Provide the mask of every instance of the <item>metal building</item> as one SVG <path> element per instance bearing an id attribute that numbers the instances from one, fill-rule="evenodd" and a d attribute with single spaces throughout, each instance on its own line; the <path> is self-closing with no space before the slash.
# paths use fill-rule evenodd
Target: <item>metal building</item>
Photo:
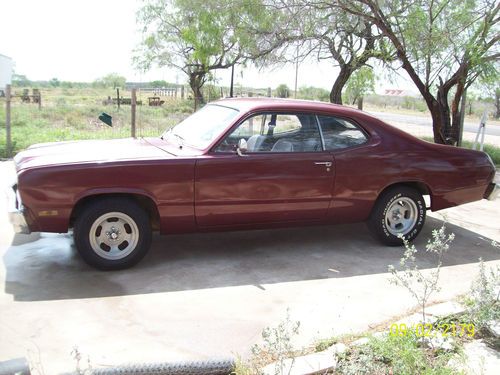
<path id="1" fill-rule="evenodd" d="M 11 83 L 13 71 L 13 61 L 10 57 L 0 54 L 0 90 L 4 90 L 6 85 Z"/>

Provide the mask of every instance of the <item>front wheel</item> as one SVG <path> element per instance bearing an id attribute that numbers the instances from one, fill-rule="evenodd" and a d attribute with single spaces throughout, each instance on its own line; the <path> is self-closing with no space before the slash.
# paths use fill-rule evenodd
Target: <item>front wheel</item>
<path id="1" fill-rule="evenodd" d="M 383 243 L 390 246 L 398 246 L 403 244 L 402 236 L 409 241 L 415 239 L 420 232 L 425 222 L 426 214 L 426 209 L 425 202 L 421 194 L 417 191 L 409 187 L 401 186 L 392 188 L 382 193 L 376 202 L 368 221 L 368 226 L 372 233 Z"/>
<path id="2" fill-rule="evenodd" d="M 87 263 L 99 269 L 106 270 L 116 270 L 131 267 L 140 261 L 148 251 L 151 243 L 152 230 L 148 214 L 132 200 L 121 198 L 95 200 L 77 217 L 74 227 L 74 236 L 76 248 Z"/>

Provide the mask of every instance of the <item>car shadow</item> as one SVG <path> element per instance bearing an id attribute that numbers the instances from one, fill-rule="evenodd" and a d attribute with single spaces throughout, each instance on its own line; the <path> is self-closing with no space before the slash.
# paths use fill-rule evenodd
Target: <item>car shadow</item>
<path id="1" fill-rule="evenodd" d="M 141 263 L 131 269 L 112 272 L 97 271 L 84 263 L 76 252 L 70 235 L 43 234 L 33 241 L 17 236 L 3 257 L 6 273 L 5 292 L 14 296 L 15 301 L 33 301 L 90 298 L 155 293 L 249 285 L 265 290 L 267 284 L 334 278 L 343 278 L 355 276 L 385 273 L 389 264 L 397 265 L 404 248 L 383 246 L 373 239 L 363 224 L 344 225 L 308 227 L 266 230 L 176 235 L 166 237 L 154 235 L 152 249 Z M 492 245 L 492 241 L 474 232 L 448 223 L 448 231 L 455 233 L 455 239 L 448 254 L 444 256 L 443 267 L 477 262 L 480 257 L 486 261 L 500 259 L 500 251 Z M 423 249 L 433 229 L 442 226 L 442 221 L 429 217 L 423 231 L 415 243 L 418 249 Z M 421 251 L 418 256 L 421 268 L 433 268 L 437 262 L 434 255 Z"/>

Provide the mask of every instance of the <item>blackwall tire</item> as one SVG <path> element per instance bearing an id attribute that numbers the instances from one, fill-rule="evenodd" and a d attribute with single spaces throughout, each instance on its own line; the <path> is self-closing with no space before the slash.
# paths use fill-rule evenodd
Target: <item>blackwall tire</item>
<path id="1" fill-rule="evenodd" d="M 131 267 L 139 262 L 146 254 L 151 246 L 152 230 L 149 217 L 146 211 L 131 199 L 121 198 L 98 199 L 88 205 L 75 220 L 74 229 L 74 237 L 76 248 L 87 264 L 102 270 L 117 270 Z"/>
<path id="2" fill-rule="evenodd" d="M 391 246 L 399 246 L 403 244 L 403 240 L 398 236 L 402 235 L 406 240 L 411 241 L 417 237 L 424 225 L 426 216 L 426 207 L 425 202 L 421 194 L 414 189 L 404 186 L 397 186 L 382 193 L 376 202 L 367 224 L 374 236 L 384 244 Z"/>

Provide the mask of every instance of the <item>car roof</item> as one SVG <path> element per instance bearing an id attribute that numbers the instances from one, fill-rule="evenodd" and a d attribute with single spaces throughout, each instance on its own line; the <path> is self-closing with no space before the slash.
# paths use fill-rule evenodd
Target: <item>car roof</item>
<path id="1" fill-rule="evenodd" d="M 326 112 L 356 116 L 364 112 L 356 109 L 340 105 L 317 101 L 293 99 L 273 98 L 226 98 L 210 103 L 213 104 L 227 106 L 244 112 L 262 110 L 278 110 L 311 111 Z"/>

